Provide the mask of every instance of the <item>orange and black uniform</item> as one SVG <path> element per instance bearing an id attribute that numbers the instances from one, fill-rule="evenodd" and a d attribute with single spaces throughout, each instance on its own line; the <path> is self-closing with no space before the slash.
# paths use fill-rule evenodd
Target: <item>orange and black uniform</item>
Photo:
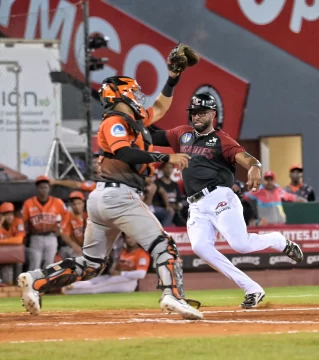
<path id="1" fill-rule="evenodd" d="M 99 146 L 104 153 L 104 157 L 101 162 L 101 178 L 108 181 L 112 181 L 122 183 L 137 189 L 143 190 L 143 176 L 153 175 L 154 171 L 154 166 L 151 162 L 160 161 L 160 159 L 152 158 L 153 145 L 151 143 L 151 137 L 146 127 L 150 126 L 153 116 L 153 109 L 149 108 L 146 112 L 146 117 L 142 120 L 135 120 L 132 114 L 131 116 L 117 112 L 111 112 L 103 121 L 100 126 L 98 134 L 98 140 Z M 119 149 L 129 148 L 134 151 L 135 149 L 149 152 L 144 154 L 145 163 L 139 163 L 120 154 Z M 133 129 L 132 124 L 138 127 L 139 131 Z M 163 156 L 163 154 L 155 154 Z M 128 119 L 131 123 L 129 125 Z"/>

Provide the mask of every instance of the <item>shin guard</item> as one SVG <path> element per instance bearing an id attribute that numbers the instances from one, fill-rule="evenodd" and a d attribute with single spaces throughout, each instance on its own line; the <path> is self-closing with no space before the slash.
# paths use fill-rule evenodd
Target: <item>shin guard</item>
<path id="1" fill-rule="evenodd" d="M 91 267 L 87 266 L 86 260 L 81 264 L 75 260 L 77 258 L 68 258 L 60 262 L 52 265 L 42 270 L 44 277 L 35 280 L 33 284 L 33 288 L 40 293 L 45 293 L 57 288 L 65 287 L 77 281 L 88 280 L 96 276 L 104 270 L 106 266 L 106 260 L 103 264 L 99 264 L 98 268 Z"/>

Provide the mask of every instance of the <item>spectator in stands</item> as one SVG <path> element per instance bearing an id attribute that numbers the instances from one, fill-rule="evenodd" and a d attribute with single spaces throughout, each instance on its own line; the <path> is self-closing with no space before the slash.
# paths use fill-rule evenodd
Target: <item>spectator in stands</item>
<path id="1" fill-rule="evenodd" d="M 82 249 L 84 238 L 84 233 L 86 225 L 87 218 L 87 214 L 84 210 L 85 206 L 85 199 L 83 193 L 79 191 L 72 191 L 69 196 L 71 208 L 67 215 L 68 218 L 63 229 L 63 232 L 61 236 L 64 243 L 62 245 L 59 250 L 59 253 L 63 260 L 64 259 L 69 257 L 82 256 Z"/>
<path id="2" fill-rule="evenodd" d="M 291 183 L 285 187 L 285 191 L 291 194 L 293 194 L 303 198 L 307 200 L 308 201 L 315 201 L 315 194 L 313 188 L 302 181 L 303 173 L 303 169 L 301 165 L 299 164 L 295 164 L 297 165 L 292 165 L 289 170 L 290 171 L 289 175 L 291 180 Z"/>
<path id="3" fill-rule="evenodd" d="M 244 199 L 243 196 L 244 191 L 245 187 L 244 183 L 238 180 L 236 180 L 233 185 L 232 189 L 236 194 L 239 198 L 242 204 L 243 208 L 244 219 L 247 226 L 263 226 L 267 224 L 267 220 L 263 218 L 259 219 L 256 213 L 257 213 L 257 209 L 254 209 L 252 202 Z"/>
<path id="4" fill-rule="evenodd" d="M 145 277 L 150 263 L 150 255 L 136 243 L 134 239 L 124 236 L 125 247 L 122 251 L 118 260 L 110 270 L 110 275 L 99 276 L 90 280 L 86 281 L 77 282 L 63 289 L 63 294 L 86 294 L 111 293 L 134 292 L 138 286 L 138 281 Z"/>
<path id="5" fill-rule="evenodd" d="M 58 242 L 57 237 L 61 235 L 62 231 L 61 231 L 65 226 L 67 219 L 67 210 L 65 205 L 61 199 L 49 195 L 50 191 L 50 179 L 45 176 L 40 176 L 36 178 L 35 183 L 37 191 L 37 195 L 26 200 L 23 205 L 23 216 L 26 232 L 30 238 L 30 242 L 28 252 L 29 270 L 32 270 L 47 266 L 53 263 L 57 252 Z"/>
<path id="6" fill-rule="evenodd" d="M 153 201 L 153 205 L 165 207 L 167 211 L 173 215 L 173 223 L 178 226 L 186 226 L 186 219 L 183 218 L 180 213 L 183 208 L 182 200 L 179 186 L 176 182 L 172 180 L 172 174 L 174 170 L 174 165 L 168 162 L 162 164 L 161 168 L 163 176 L 155 182 L 158 190 L 155 194 Z M 168 199 L 168 204 L 164 204 L 163 198 L 159 190 L 160 189 L 165 189 Z"/>
<path id="7" fill-rule="evenodd" d="M 284 224 L 286 221 L 286 216 L 282 204 L 282 200 L 289 202 L 307 202 L 307 200 L 292 194 L 290 194 L 283 190 L 279 185 L 275 183 L 275 175 L 272 171 L 268 171 L 264 173 L 264 183 L 260 186 L 259 190 L 255 192 L 251 191 L 244 194 L 244 198 L 247 200 L 252 200 L 256 201 L 259 217 L 265 218 L 268 224 Z"/>
<path id="8" fill-rule="evenodd" d="M 25 233 L 23 220 L 21 218 L 15 217 L 14 212 L 14 205 L 9 202 L 4 202 L 0 207 L 0 252 L 1 250 L 1 246 L 8 245 L 19 245 L 23 244 Z M 22 269 L 22 265 L 18 264 L 16 265 L 9 265 L 0 265 L 0 277 L 5 284 L 10 285 L 14 284 L 14 272 L 19 273 Z M 20 266 L 20 269 L 16 268 Z"/>
<path id="9" fill-rule="evenodd" d="M 90 192 L 94 190 L 96 186 L 96 185 L 95 181 L 87 180 L 83 182 L 74 180 L 59 180 L 51 179 L 50 181 L 51 185 L 55 185 L 69 187 L 69 188 L 78 189 L 83 191 Z M 95 153 L 93 154 L 92 165 L 92 169 L 93 177 L 96 178 L 99 176 L 99 168 L 100 170 L 99 157 L 100 157 L 99 153 Z"/>

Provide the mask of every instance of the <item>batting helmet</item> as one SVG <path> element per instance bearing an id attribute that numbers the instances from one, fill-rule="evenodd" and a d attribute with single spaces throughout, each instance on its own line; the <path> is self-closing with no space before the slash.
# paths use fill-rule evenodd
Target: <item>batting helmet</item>
<path id="1" fill-rule="evenodd" d="M 217 113 L 217 104 L 215 98 L 209 93 L 197 93 L 199 94 L 195 94 L 192 98 L 189 106 L 186 110 L 188 111 L 189 117 L 190 122 L 191 120 L 191 113 L 195 110 L 203 110 L 208 109 L 216 111 L 216 115 Z"/>
<path id="2" fill-rule="evenodd" d="M 105 109 L 112 109 L 117 103 L 122 102 L 126 103 L 133 111 L 136 119 L 143 119 L 146 115 L 146 111 L 143 106 L 145 101 L 145 95 L 141 92 L 141 88 L 136 81 L 132 78 L 124 76 L 114 76 L 105 79 L 99 91 L 100 98 L 101 102 Z"/>

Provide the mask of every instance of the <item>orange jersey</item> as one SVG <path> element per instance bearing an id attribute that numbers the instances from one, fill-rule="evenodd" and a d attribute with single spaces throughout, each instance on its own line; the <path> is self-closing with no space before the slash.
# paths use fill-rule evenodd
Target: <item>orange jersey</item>
<path id="1" fill-rule="evenodd" d="M 117 150 L 124 147 L 130 147 L 134 141 L 134 146 L 141 150 L 145 150 L 145 144 L 141 132 L 137 135 L 124 119 L 120 116 L 114 115 L 107 118 L 101 123 L 97 137 L 99 147 L 105 152 L 114 155 Z M 139 188 L 143 187 L 143 180 L 140 174 L 148 167 L 152 174 L 154 172 L 154 168 L 153 164 L 143 164 L 138 174 L 130 165 L 124 162 L 115 159 L 104 157 L 100 165 L 101 177 L 126 184 L 130 186 Z M 148 127 L 151 123 L 153 116 L 153 109 L 149 108 L 147 111 L 147 116 L 143 120 L 144 127 Z M 151 144 L 147 150 L 151 152 L 154 148 Z M 144 131 L 148 131 L 145 128 Z"/>
<path id="2" fill-rule="evenodd" d="M 68 212 L 68 219 L 63 230 L 64 234 L 69 236 L 74 242 L 81 246 L 83 246 L 85 226 L 86 228 L 87 213 L 83 213 L 83 218 L 80 218 L 72 213 L 73 212 Z"/>
<path id="3" fill-rule="evenodd" d="M 0 245 L 22 244 L 25 234 L 24 224 L 23 219 L 15 217 L 10 227 L 7 229 L 3 226 L 4 225 L 0 226 Z"/>
<path id="4" fill-rule="evenodd" d="M 121 253 L 118 261 L 116 267 L 116 269 L 123 271 L 142 270 L 143 270 L 147 271 L 150 263 L 150 255 L 143 249 L 139 247 L 134 250 L 128 253 L 126 249 L 123 249 Z"/>
<path id="5" fill-rule="evenodd" d="M 96 187 L 96 183 L 92 181 L 84 181 L 86 182 L 82 182 L 81 185 L 80 189 L 83 191 L 92 192 Z"/>
<path id="6" fill-rule="evenodd" d="M 67 220 L 67 210 L 65 205 L 61 199 L 54 197 L 50 196 L 48 202 L 43 205 L 39 202 L 36 196 L 25 200 L 23 207 L 23 217 L 24 221 L 27 225 L 27 232 L 33 234 L 45 234 L 54 232 L 58 232 L 60 225 L 63 229 Z"/>

